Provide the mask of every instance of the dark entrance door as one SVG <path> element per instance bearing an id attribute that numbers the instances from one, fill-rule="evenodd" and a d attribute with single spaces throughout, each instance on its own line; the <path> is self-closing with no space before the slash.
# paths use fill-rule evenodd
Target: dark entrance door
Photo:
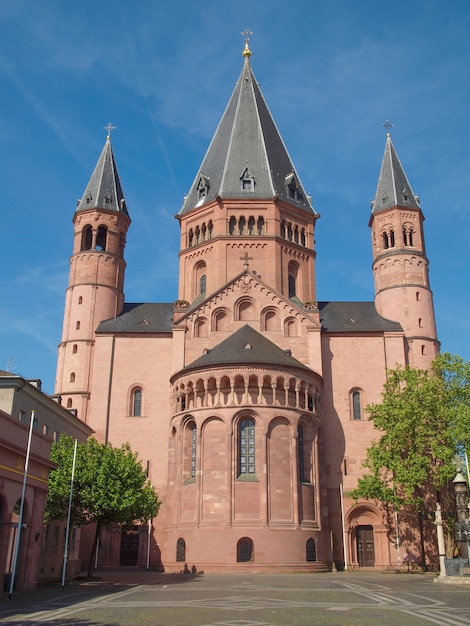
<path id="1" fill-rule="evenodd" d="M 360 567 L 369 567 L 374 566 L 375 562 L 374 543 L 373 527 L 370 525 L 363 525 L 361 526 L 357 526 L 356 530 L 357 548 L 357 553 L 358 563 Z"/>
<path id="2" fill-rule="evenodd" d="M 123 530 L 121 536 L 120 565 L 125 566 L 134 566 L 137 564 L 139 543 L 139 534 L 137 530 L 128 530 L 130 531 Z"/>

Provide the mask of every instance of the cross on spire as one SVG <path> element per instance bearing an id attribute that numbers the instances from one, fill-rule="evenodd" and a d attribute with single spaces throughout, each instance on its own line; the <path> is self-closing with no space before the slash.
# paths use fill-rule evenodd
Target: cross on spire
<path id="1" fill-rule="evenodd" d="M 253 260 L 253 257 L 249 256 L 247 251 L 245 251 L 244 255 L 240 257 L 240 260 L 242 260 L 245 262 L 244 265 L 244 270 L 248 270 L 249 268 L 249 260 Z"/>
<path id="2" fill-rule="evenodd" d="M 112 131 L 116 129 L 116 127 L 111 124 L 113 123 L 109 122 L 104 128 L 108 132 L 107 137 L 108 141 L 110 139 L 110 135 Z"/>
<path id="3" fill-rule="evenodd" d="M 387 118 L 381 125 L 389 131 L 389 129 L 393 127 L 394 126 Z"/>
<path id="4" fill-rule="evenodd" d="M 242 54 L 246 57 L 250 57 L 252 53 L 249 47 L 249 39 L 252 34 L 254 33 L 247 28 L 245 30 L 241 32 L 241 35 L 245 37 L 245 46 L 244 50 Z"/>

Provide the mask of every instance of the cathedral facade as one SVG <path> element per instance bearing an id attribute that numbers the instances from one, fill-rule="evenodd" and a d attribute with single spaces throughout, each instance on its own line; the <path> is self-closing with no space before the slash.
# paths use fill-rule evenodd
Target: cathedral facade
<path id="1" fill-rule="evenodd" d="M 146 527 L 107 533 L 100 549 L 100 564 L 148 565 L 169 571 L 321 571 L 336 566 L 387 568 L 416 549 L 408 531 L 406 545 L 375 502 L 352 502 L 346 495 L 356 484 L 368 444 L 374 437 L 373 425 L 368 421 L 365 406 L 380 399 L 387 369 L 402 363 L 426 369 L 439 351 L 423 231 L 424 216 L 388 134 L 370 221 L 375 302 L 334 302 L 317 300 L 315 270 L 315 227 L 318 216 L 293 164 L 253 74 L 247 42 L 240 77 L 192 185 L 177 216 L 180 228 L 178 301 L 170 303 L 127 303 L 124 298 L 124 250 L 130 219 L 109 136 L 74 216 L 74 241 L 55 391 L 64 405 L 94 429 L 97 439 L 117 445 L 128 441 L 145 466 L 162 502 L 159 516 Z"/>

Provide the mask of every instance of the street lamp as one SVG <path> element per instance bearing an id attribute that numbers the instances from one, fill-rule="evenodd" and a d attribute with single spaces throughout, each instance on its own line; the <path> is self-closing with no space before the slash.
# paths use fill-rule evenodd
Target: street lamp
<path id="1" fill-rule="evenodd" d="M 454 490 L 455 494 L 456 508 L 455 539 L 458 542 L 462 544 L 462 557 L 468 559 L 470 552 L 469 548 L 470 538 L 470 523 L 468 519 L 468 515 L 469 511 L 468 506 L 468 497 L 467 482 L 463 474 L 461 469 L 457 468 L 457 473 L 453 481 Z"/>

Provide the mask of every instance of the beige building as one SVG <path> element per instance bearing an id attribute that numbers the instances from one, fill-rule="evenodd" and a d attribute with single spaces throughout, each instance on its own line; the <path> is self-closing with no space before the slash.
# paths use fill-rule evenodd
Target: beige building
<path id="1" fill-rule="evenodd" d="M 44 511 L 48 474 L 55 465 L 49 460 L 51 443 L 63 434 L 67 434 L 81 441 L 86 440 L 93 431 L 73 414 L 41 391 L 40 380 L 27 380 L 20 376 L 0 370 L 0 570 L 3 574 L 3 591 L 9 591 L 9 582 L 13 568 L 15 543 L 18 530 L 19 515 L 31 418 L 34 410 L 34 421 L 20 537 L 20 547 L 15 578 L 15 589 L 19 591 L 33 589 L 38 581 L 60 579 L 64 555 L 65 524 L 57 522 L 44 526 Z M 79 531 L 72 529 L 68 565 L 68 576 L 77 575 L 81 569 L 79 555 Z"/>
<path id="2" fill-rule="evenodd" d="M 363 502 L 358 506 L 340 496 L 356 485 L 366 447 L 375 435 L 363 407 L 380 399 L 386 368 L 404 364 L 427 368 L 438 350 L 423 227 L 423 213 L 388 134 L 372 211 L 364 198 L 363 224 L 371 228 L 375 302 L 332 302 L 316 292 L 316 229 L 318 216 L 286 149 L 252 71 L 247 43 L 240 77 L 177 218 L 180 229 L 178 301 L 171 303 L 128 303 L 124 299 L 125 243 L 131 222 L 109 137 L 74 215 L 74 239 L 55 389 L 68 409 L 74 409 L 102 440 L 117 445 L 128 440 L 144 463 L 163 503 L 157 519 L 153 520 L 150 564 L 168 571 L 183 569 L 184 565 L 206 571 L 314 571 L 343 566 L 387 568 L 397 563 L 395 533 L 389 521 L 375 503 Z M 146 563 L 146 527 L 131 533 L 113 533 L 104 539 L 99 561 L 102 566 Z M 399 552 L 420 555 L 414 527 L 405 528 Z M 371 192 L 378 174 L 371 172 Z"/>

